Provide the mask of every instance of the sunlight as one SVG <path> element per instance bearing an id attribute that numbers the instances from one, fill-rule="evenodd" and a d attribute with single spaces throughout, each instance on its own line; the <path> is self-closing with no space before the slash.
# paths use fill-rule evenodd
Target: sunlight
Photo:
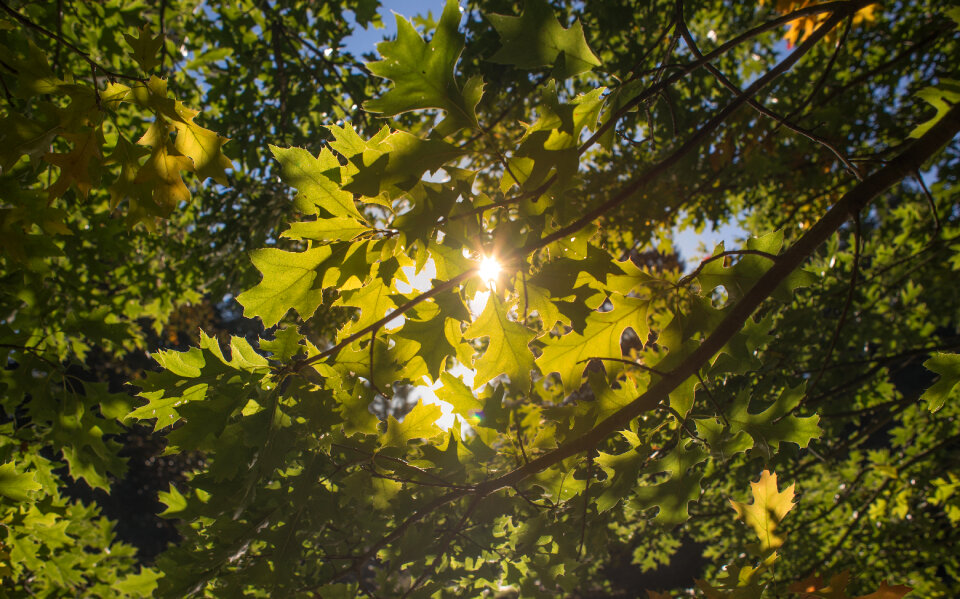
<path id="1" fill-rule="evenodd" d="M 493 256 L 484 256 L 481 261 L 479 268 L 479 277 L 486 282 L 494 282 L 502 269 L 498 261 Z"/>
<path id="2" fill-rule="evenodd" d="M 436 391 L 443 386 L 443 382 L 437 381 L 431 385 L 427 384 L 417 385 L 410 396 L 414 402 L 419 399 L 423 400 L 425 404 L 436 404 L 442 409 L 442 416 L 435 421 L 436 425 L 445 431 L 449 430 L 459 418 L 463 431 L 470 430 L 470 425 L 460 416 L 453 414 L 453 405 L 439 398 Z M 462 379 L 466 385 L 472 386 L 475 371 L 457 362 L 447 371 L 454 377 Z"/>

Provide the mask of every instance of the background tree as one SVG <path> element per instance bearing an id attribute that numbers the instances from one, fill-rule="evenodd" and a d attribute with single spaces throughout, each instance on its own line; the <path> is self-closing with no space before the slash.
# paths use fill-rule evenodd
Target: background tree
<path id="1" fill-rule="evenodd" d="M 667 590 L 668 578 L 636 575 L 703 547 L 706 596 L 756 596 L 819 572 L 841 577 L 790 587 L 808 595 L 907 591 L 880 585 L 887 577 L 929 597 L 956 593 L 955 523 L 956 361 L 956 343 L 956 304 L 947 282 L 955 266 L 956 70 L 956 23 L 934 4 L 886 7 L 856 1 L 819 4 L 553 3 L 533 1 L 517 15 L 512 3 L 448 4 L 439 19 L 397 20 L 398 39 L 378 47 L 383 59 L 361 68 L 339 49 L 346 7 L 363 23 L 375 18 L 375 4 L 242 3 L 221 7 L 163 2 L 151 12 L 121 4 L 4 8 L 5 164 L 4 263 L 8 366 L 4 373 L 6 538 L 17 592 L 149 593 L 157 577 L 161 594 L 471 595 L 510 587 L 521 595 L 636 594 L 639 582 Z M 94 569 L 89 550 L 110 545 L 108 524 L 89 529 L 91 509 L 58 498 L 67 477 L 105 488 L 123 465 L 103 436 L 121 431 L 118 422 L 150 421 L 167 438 L 167 452 L 203 457 L 187 480 L 161 494 L 168 516 L 184 520 L 184 541 L 135 575 L 129 548 Z M 176 305 L 237 293 L 244 312 L 266 326 L 154 354 L 163 369 L 138 381 L 144 406 L 78 372 L 93 347 L 117 362 L 146 344 L 146 318 L 160 331 Z M 639 260 L 651 247 L 669 255 L 671 228 L 733 218 L 757 235 L 738 251 L 720 247 L 691 273 Z M 782 524 L 791 496 L 766 473 L 737 513 L 760 535 L 757 545 L 728 508 L 767 467 L 798 489 L 801 501 Z M 404 400 L 410 385 L 431 383 L 460 419 L 448 430 L 438 428 L 439 406 Z M 148 15 L 166 38 L 142 31 L 125 39 L 140 70 L 120 53 L 122 32 Z M 167 95 L 172 83 L 183 103 L 203 107 L 217 122 L 201 128 L 193 111 Z M 216 181 L 190 198 L 180 171 Z M 498 259 L 503 273 L 477 277 L 484 256 Z M 251 254 L 260 282 L 239 251 L 263 245 Z M 778 517 L 757 522 L 766 504 Z"/>

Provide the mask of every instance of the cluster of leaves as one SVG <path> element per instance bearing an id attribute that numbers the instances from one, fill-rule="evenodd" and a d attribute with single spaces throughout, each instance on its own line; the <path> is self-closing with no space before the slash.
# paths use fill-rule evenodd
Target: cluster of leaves
<path id="1" fill-rule="evenodd" d="M 631 548 L 635 564 L 667 563 L 683 537 L 707 541 L 706 558 L 733 565 L 697 584 L 707 597 L 759 597 L 764 591 L 833 598 L 864 591 L 891 577 L 930 595 L 956 589 L 957 559 L 949 554 L 958 507 L 951 451 L 959 437 L 956 355 L 940 353 L 925 362 L 940 380 L 905 384 L 898 376 L 931 353 L 956 351 L 958 306 L 949 292 L 960 226 L 956 205 L 955 23 L 920 3 L 891 12 L 864 1 L 778 3 L 777 8 L 664 2 L 579 7 L 581 20 L 566 20 L 567 3 L 527 0 L 518 16 L 492 0 L 464 10 L 449 0 L 437 20 L 397 18 L 397 34 L 366 67 L 386 88 L 363 103 L 373 81 L 340 61 L 338 11 L 350 8 L 361 22 L 373 21 L 373 3 L 242 2 L 188 14 L 187 3 L 161 3 L 158 29 L 179 31 L 180 46 L 145 29 L 123 38 L 142 71 L 118 84 L 124 62 L 105 64 L 40 22 L 59 22 L 54 8 L 9 9 L 2 67 L 10 91 L 2 178 L 22 193 L 5 198 L 3 277 L 17 282 L 3 297 L 5 428 L 0 483 L 11 578 L 25 593 L 66 592 L 226 596 L 465 596 L 508 590 L 525 597 L 617 592 L 607 576 L 614 538 Z M 62 456 L 71 477 L 104 489 L 124 469 L 110 436 L 140 421 L 165 434 L 169 451 L 207 456 L 188 481 L 161 494 L 165 516 L 182 520 L 184 540 L 136 575 L 130 553 L 88 507 L 62 500 L 54 456 Z M 245 287 L 236 299 L 268 332 L 220 341 L 202 332 L 195 348 L 155 352 L 160 369 L 137 380 L 142 406 L 64 368 L 96 346 L 118 353 L 144 346 L 136 319 L 163 321 L 177 303 Z M 736 251 L 719 246 L 690 273 L 652 267 L 637 258 L 651 243 L 668 252 L 670 226 L 720 218 L 745 210 L 754 236 Z M 733 504 L 760 541 L 748 544 L 721 507 L 762 465 L 788 472 L 807 490 L 789 546 L 781 524 L 794 496 L 765 471 L 749 505 Z M 166 93 L 164 59 L 185 53 L 194 59 L 170 76 L 187 101 L 223 118 L 217 134 L 193 122 L 197 115 Z M 89 17 L 119 39 L 132 10 L 115 1 Z M 68 279 L 80 276 L 82 309 L 55 305 Z M 220 183 L 189 198 L 182 170 Z M 254 103 L 224 93 L 239 80 L 267 95 Z M 62 59 L 92 70 L 91 85 L 59 72 Z M 118 235 L 117 208 L 148 227 Z M 921 86 L 936 115 L 901 99 Z M 229 174 L 223 134 L 237 140 L 237 171 Z M 912 40 L 905 52 L 886 60 L 890 39 Z M 119 248 L 144 263 L 101 262 Z M 256 282 L 236 256 L 251 245 Z M 883 585 L 871 596 L 902 596 L 910 589 Z M 432 393 L 452 410 L 452 426 L 438 426 L 444 412 Z M 246 59 L 270 63 L 266 71 L 239 69 Z M 812 575 L 814 568 L 838 573 L 827 584 Z M 930 542 L 903 550 L 919 530 Z M 175 235 L 153 234 L 160 216 Z M 377 130 L 366 113 L 393 119 Z M 918 182 L 884 193 L 911 173 Z M 101 548 L 117 560 L 90 562 Z M 874 552 L 844 550 L 853 540 Z M 791 52 L 778 44 L 784 26 Z M 282 186 L 297 190 L 288 204 Z"/>
<path id="2" fill-rule="evenodd" d="M 113 525 L 89 499 L 103 492 L 116 492 L 127 470 L 123 441 L 144 435 L 120 423 L 137 403 L 121 385 L 137 378 L 148 361 L 143 351 L 157 347 L 157 337 L 186 304 L 209 305 L 210 273 L 221 268 L 241 280 L 252 271 L 240 252 L 219 252 L 199 232 L 213 225 L 203 220 L 215 214 L 219 230 L 231 224 L 220 196 L 234 191 L 239 174 L 224 153 L 225 136 L 211 131 L 209 122 L 229 104 L 235 113 L 220 119 L 215 128 L 247 140 L 257 135 L 236 125 L 262 122 L 240 112 L 263 106 L 274 91 L 269 84 L 275 71 L 262 68 L 256 77 L 264 93 L 237 97 L 219 72 L 234 50 L 242 63 L 261 51 L 250 43 L 251 18 L 283 16 L 269 7 L 222 6 L 194 15 L 195 2 L 3 3 L 0 7 L 0 280 L 0 420 L 0 463 L 4 473 L 0 500 L 2 584 L 6 595 L 149 596 L 160 574 L 144 567 L 138 575 L 134 548 L 117 540 Z M 301 44 L 337 44 L 350 30 L 339 22 L 340 7 L 331 3 L 309 29 L 301 28 Z M 285 190 L 239 182 L 258 194 L 259 205 L 239 207 L 263 219 L 265 203 L 285 212 Z M 343 5 L 356 11 L 357 22 L 369 23 L 375 3 L 350 1 Z M 343 68 L 353 57 L 335 54 L 317 75 Z M 266 221 L 248 234 L 261 239 L 275 233 Z M 152 502 L 140 488 L 129 490 L 128 502 Z M 325 108 L 344 91 L 319 96 Z M 238 170 L 257 158 L 256 153 L 232 164 Z M 289 9 L 314 15 L 307 2 Z M 187 106 L 205 106 L 206 119 Z M 290 104 L 295 109 L 313 110 L 313 105 Z M 176 336 L 159 342 L 180 344 Z M 226 27 L 219 36 L 212 23 Z"/>
<path id="3" fill-rule="evenodd" d="M 601 545 L 605 525 L 643 520 L 661 527 L 686 521 L 706 475 L 722 471 L 741 456 L 777 457 L 783 443 L 805 448 L 819 433 L 818 416 L 800 408 L 809 394 L 803 384 L 766 381 L 762 395 L 743 383 L 764 366 L 758 356 L 778 317 L 767 299 L 790 303 L 800 287 L 818 284 L 815 275 L 795 269 L 823 241 L 899 176 L 894 165 L 925 160 L 954 135 L 955 121 L 947 117 L 866 184 L 848 183 L 848 193 L 811 232 L 783 251 L 784 233 L 767 233 L 732 253 L 720 248 L 691 275 L 648 271 L 604 248 L 596 221 L 626 203 L 711 137 L 727 116 L 743 105 L 862 5 L 854 3 L 818 9 L 831 16 L 795 51 L 693 130 L 692 135 L 604 197 L 575 201 L 584 181 L 577 171 L 611 147 L 607 132 L 650 91 L 641 87 L 623 100 L 601 88 L 572 94 L 567 82 L 599 64 L 578 24 L 565 28 L 545 3 L 529 2 L 520 17 L 490 16 L 502 44 L 489 61 L 549 72 L 538 97 L 537 113 L 507 154 L 476 114 L 485 87 L 481 78 L 456 76 L 465 39 L 458 32 L 461 10 L 449 1 L 428 41 L 399 16 L 397 40 L 380 44 L 381 58 L 369 70 L 390 80 L 389 90 L 365 107 L 388 116 L 430 108 L 441 113 L 425 137 L 387 127 L 366 139 L 349 124 L 328 126 L 331 142 L 318 155 L 296 148 L 273 148 L 282 179 L 298 191 L 294 206 L 300 215 L 281 236 L 303 244 L 291 250 L 270 247 L 251 254 L 262 281 L 237 297 L 247 315 L 277 326 L 292 311 L 307 322 L 326 301 L 354 312 L 326 343 L 308 339 L 292 322 L 258 345 L 270 361 L 236 338 L 228 355 L 209 339 L 189 352 L 164 354 L 165 374 L 145 380 L 147 403 L 129 417 L 157 419 L 156 427 L 181 422 L 168 438 L 176 449 L 231 456 L 194 475 L 187 495 L 173 488 L 165 499 L 170 513 L 192 523 L 185 545 L 167 554 L 160 588 L 168 592 L 269 592 L 337 594 L 351 584 L 368 593 L 419 596 L 471 593 L 511 585 L 523 595 L 574 590 L 596 565 L 582 554 Z M 458 418 L 448 431 L 436 425 L 442 409 L 420 399 L 399 419 L 388 411 L 403 384 L 430 385 Z M 477 280 L 482 258 L 498 260 L 505 272 L 491 281 Z M 428 292 L 411 288 L 411 276 L 422 273 L 433 280 Z M 474 371 L 469 383 L 453 374 L 458 367 Z M 755 320 L 749 315 L 762 305 L 766 316 Z M 445 178 L 425 176 L 442 168 Z"/>
<path id="4" fill-rule="evenodd" d="M 726 567 L 724 574 L 716 586 L 704 581 L 698 581 L 697 585 L 708 599 L 737 598 L 760 598 L 775 581 L 775 568 L 779 555 L 778 550 L 785 544 L 785 539 L 778 534 L 781 523 L 794 506 L 794 484 L 780 492 L 777 482 L 777 476 L 765 470 L 761 474 L 759 481 L 751 483 L 753 500 L 749 505 L 731 500 L 731 504 L 740 519 L 756 533 L 759 542 L 747 546 L 751 556 L 759 562 L 754 566 Z M 845 571 L 832 576 L 827 583 L 820 576 L 812 575 L 803 580 L 792 583 L 787 590 L 788 595 L 800 599 L 855 599 L 846 592 L 850 579 L 850 573 Z M 883 583 L 880 588 L 869 594 L 856 597 L 856 599 L 900 599 L 910 592 L 912 588 L 902 585 L 891 586 Z M 651 592 L 651 599 L 669 596 L 661 593 Z"/>

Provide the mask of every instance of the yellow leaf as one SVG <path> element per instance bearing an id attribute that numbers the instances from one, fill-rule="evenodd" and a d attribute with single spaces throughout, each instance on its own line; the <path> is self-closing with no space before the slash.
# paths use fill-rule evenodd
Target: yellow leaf
<path id="1" fill-rule="evenodd" d="M 91 168 L 99 167 L 100 161 L 100 141 L 95 128 L 81 134 L 64 133 L 63 137 L 73 143 L 73 148 L 67 153 L 48 153 L 43 157 L 47 162 L 60 168 L 60 173 L 56 182 L 47 189 L 48 195 L 51 200 L 61 196 L 73 184 L 84 198 L 92 188 L 94 183 L 91 174 Z"/>
<path id="2" fill-rule="evenodd" d="M 787 24 L 787 32 L 783 35 L 789 49 L 807 39 L 816 29 L 820 25 L 828 19 L 829 13 L 823 13 L 805 16 L 791 21 Z M 777 0 L 775 9 L 781 14 L 786 14 L 801 9 L 821 4 L 812 0 Z M 863 22 L 876 20 L 874 14 L 877 4 L 871 4 L 857 11 L 854 15 L 852 24 L 857 25 Z M 825 42 L 829 42 L 835 32 L 831 32 L 823 38 Z M 764 0 L 760 0 L 760 5 L 765 4 Z"/>
<path id="3" fill-rule="evenodd" d="M 437 404 L 424 404 L 421 398 L 411 411 L 407 413 L 402 422 L 397 420 L 393 416 L 389 416 L 387 429 L 382 438 L 382 447 L 404 447 L 409 440 L 416 438 L 430 439 L 443 431 L 435 423 L 442 415 L 442 409 Z"/>
<path id="4" fill-rule="evenodd" d="M 731 501 L 732 506 L 742 520 L 754 529 L 760 540 L 760 550 L 765 551 L 780 547 L 783 543 L 783 539 L 774 534 L 779 523 L 793 507 L 794 490 L 795 484 L 782 491 L 778 491 L 776 475 L 766 470 L 762 473 L 759 482 L 751 483 L 753 498 L 753 503 L 747 504 Z"/>
<path id="5" fill-rule="evenodd" d="M 178 152 L 192 159 L 197 176 L 202 180 L 208 177 L 223 185 L 228 184 L 225 169 L 233 167 L 231 161 L 222 152 L 222 146 L 229 140 L 191 121 L 197 112 L 179 106 L 178 111 L 184 119 L 183 121 L 174 121 L 173 124 L 177 131 L 175 146 Z"/>
<path id="6" fill-rule="evenodd" d="M 900 599 L 910 592 L 913 588 L 903 585 L 890 586 L 885 581 L 876 591 L 858 598 L 859 599 Z"/>
<path id="7" fill-rule="evenodd" d="M 182 179 L 180 171 L 193 171 L 193 163 L 189 158 L 171 153 L 171 149 L 168 144 L 155 147 L 150 157 L 138 172 L 135 181 L 137 183 L 150 183 L 154 186 L 152 198 L 163 216 L 169 215 L 180 202 L 186 202 L 190 200 L 190 194 Z"/>

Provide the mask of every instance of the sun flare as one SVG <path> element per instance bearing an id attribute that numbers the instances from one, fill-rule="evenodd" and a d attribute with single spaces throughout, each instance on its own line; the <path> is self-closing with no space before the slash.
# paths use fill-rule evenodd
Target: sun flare
<path id="1" fill-rule="evenodd" d="M 490 256 L 486 256 L 481 259 L 478 273 L 481 279 L 488 282 L 495 281 L 502 269 L 502 267 L 496 259 Z"/>

